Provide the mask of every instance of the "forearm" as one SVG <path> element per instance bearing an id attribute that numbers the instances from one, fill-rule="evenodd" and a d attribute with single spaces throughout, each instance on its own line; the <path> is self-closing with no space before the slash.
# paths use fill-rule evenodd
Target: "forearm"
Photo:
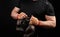
<path id="1" fill-rule="evenodd" d="M 44 27 L 51 27 L 55 28 L 56 26 L 56 22 L 54 21 L 39 21 L 39 24 L 37 25 Z"/>

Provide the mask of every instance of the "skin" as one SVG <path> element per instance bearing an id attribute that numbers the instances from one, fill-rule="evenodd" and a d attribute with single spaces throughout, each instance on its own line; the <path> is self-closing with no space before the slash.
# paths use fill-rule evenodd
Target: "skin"
<path id="1" fill-rule="evenodd" d="M 11 17 L 14 19 L 20 19 L 27 18 L 27 15 L 23 12 L 22 11 L 19 15 L 18 13 L 20 9 L 17 7 L 16 7 L 12 10 L 11 15 Z"/>
<path id="2" fill-rule="evenodd" d="M 37 19 L 36 17 L 32 16 L 30 20 L 30 23 L 29 24 L 35 25 L 47 28 L 52 28 L 50 27 L 55 28 L 56 26 L 56 17 L 55 16 L 51 16 L 45 15 L 46 21 L 42 21 Z"/>
<path id="3" fill-rule="evenodd" d="M 30 20 L 29 24 L 34 25 L 35 25 L 47 28 L 52 28 L 50 27 L 55 28 L 56 26 L 56 17 L 54 16 L 45 15 L 46 21 L 38 20 L 38 18 L 37 18 L 32 15 Z M 20 9 L 21 8 L 15 7 L 14 8 L 11 13 L 11 17 L 14 19 L 21 19 L 29 17 L 23 12 L 22 11 L 19 15 L 18 13 Z"/>

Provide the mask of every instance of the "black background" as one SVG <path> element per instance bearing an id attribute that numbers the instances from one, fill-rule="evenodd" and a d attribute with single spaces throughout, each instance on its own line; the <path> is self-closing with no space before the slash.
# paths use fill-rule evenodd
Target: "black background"
<path id="1" fill-rule="evenodd" d="M 15 28 L 16 27 L 14 23 L 15 23 L 16 20 L 13 20 L 10 15 L 11 11 L 13 8 L 13 6 L 11 6 L 13 1 L 11 0 L 1 0 L 0 3 L 1 4 L 0 7 L 0 33 L 1 31 L 0 35 L 1 34 L 6 36 L 9 35 L 8 37 L 10 36 L 14 36 L 17 35 L 15 33 L 16 33 Z M 58 5 L 59 7 L 58 3 L 59 4 L 56 0 L 49 0 L 52 4 L 55 10 L 57 22 L 57 27 L 56 28 L 52 30 L 51 35 L 52 36 L 56 36 L 57 33 L 58 35 L 60 30 L 59 27 L 60 29 L 59 25 L 60 27 L 59 23 L 60 25 L 59 20 L 59 14 L 58 7 L 59 9 Z M 14 34 L 16 35 L 12 35 Z M 57 16 L 57 14 L 58 14 L 58 15 Z M 8 32 L 8 33 L 7 34 L 7 32 Z M 6 34 L 7 35 L 5 35 L 5 34 Z M 58 36 L 57 35 L 57 37 L 58 37 Z M 10 33 L 11 33 L 11 34 L 10 34 Z"/>

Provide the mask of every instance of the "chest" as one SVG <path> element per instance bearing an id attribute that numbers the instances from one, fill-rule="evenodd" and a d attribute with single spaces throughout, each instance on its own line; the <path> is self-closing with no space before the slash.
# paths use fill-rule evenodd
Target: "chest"
<path id="1" fill-rule="evenodd" d="M 34 12 L 32 11 L 37 12 L 43 12 L 44 10 L 44 5 L 41 3 L 42 4 L 38 3 L 20 3 L 20 7 L 22 11 L 29 11 L 29 12 L 31 11 Z"/>
<path id="2" fill-rule="evenodd" d="M 45 5 L 41 3 L 21 3 L 20 6 L 21 11 L 22 11 L 28 14 L 29 16 L 30 14 L 35 16 L 35 17 L 39 18 L 39 16 L 43 16 L 45 12 Z"/>

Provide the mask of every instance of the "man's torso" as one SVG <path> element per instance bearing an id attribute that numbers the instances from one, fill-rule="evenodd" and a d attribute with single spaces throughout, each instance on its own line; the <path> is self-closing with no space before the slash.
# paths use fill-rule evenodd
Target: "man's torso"
<path id="1" fill-rule="evenodd" d="M 40 20 L 46 21 L 44 20 L 46 20 L 45 17 L 45 12 L 46 4 L 42 2 L 27 2 L 29 3 L 25 2 L 20 2 L 19 5 L 20 10 L 23 12 L 27 13 L 28 17 L 30 15 L 31 16 L 32 15 L 36 17 Z M 37 35 L 37 34 L 41 35 L 41 33 L 43 33 L 42 35 L 46 33 L 46 31 L 44 32 L 44 28 L 39 28 L 41 27 L 36 26 L 36 30 L 38 30 L 34 33 Z M 42 31 L 43 32 L 41 32 L 41 31 Z"/>

